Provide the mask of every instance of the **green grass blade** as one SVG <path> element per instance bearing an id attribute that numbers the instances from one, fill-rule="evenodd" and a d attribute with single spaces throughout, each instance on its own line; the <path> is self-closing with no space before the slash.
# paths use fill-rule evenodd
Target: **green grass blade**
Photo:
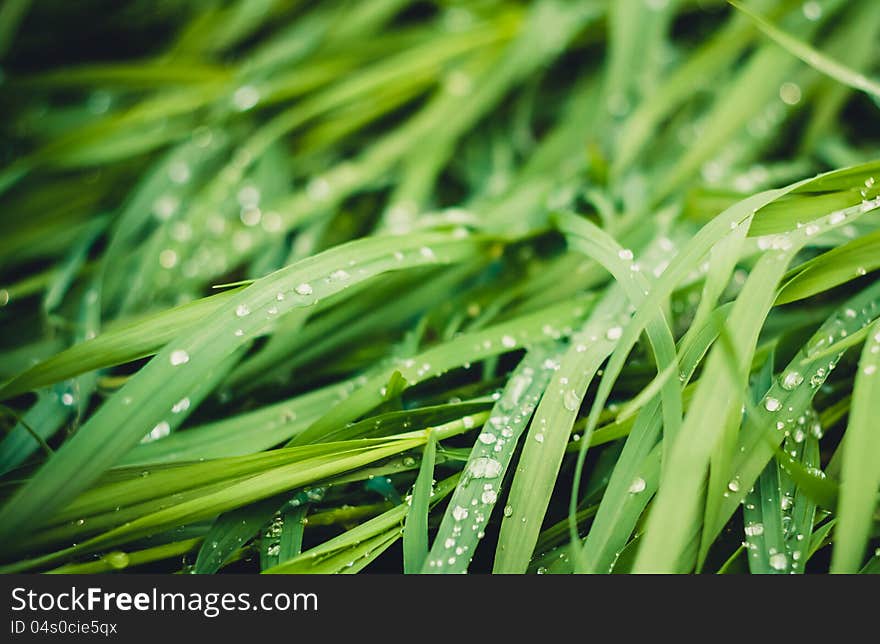
<path id="1" fill-rule="evenodd" d="M 432 495 L 434 470 L 436 454 L 436 436 L 431 432 L 425 446 L 419 471 L 413 490 L 409 508 L 404 525 L 403 536 L 404 574 L 414 574 L 421 570 L 428 554 L 428 519 L 430 500 Z"/>
<path id="2" fill-rule="evenodd" d="M 880 83 L 872 80 L 820 52 L 801 40 L 792 36 L 774 25 L 756 13 L 746 8 L 740 3 L 733 0 L 727 0 L 736 8 L 750 17 L 765 34 L 790 53 L 814 68 L 843 84 L 864 92 L 880 100 Z"/>
<path id="3" fill-rule="evenodd" d="M 262 526 L 266 524 L 285 499 L 276 496 L 268 498 L 221 515 L 215 520 L 210 530 L 206 535 L 197 556 L 193 570 L 194 574 L 214 574 L 225 564 L 232 554 L 259 531 Z"/>
<path id="4" fill-rule="evenodd" d="M 862 564 L 871 528 L 871 517 L 877 505 L 877 491 L 880 484 L 880 468 L 877 464 L 876 456 L 880 451 L 876 426 L 880 397 L 879 378 L 875 375 L 880 367 L 880 322 L 875 322 L 871 327 L 861 355 L 856 376 L 850 418 L 844 439 L 841 479 L 841 493 L 831 571 L 839 573 L 855 573 Z"/>

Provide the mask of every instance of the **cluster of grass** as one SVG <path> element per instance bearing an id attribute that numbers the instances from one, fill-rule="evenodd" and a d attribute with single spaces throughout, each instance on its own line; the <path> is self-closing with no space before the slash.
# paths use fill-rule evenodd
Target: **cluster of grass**
<path id="1" fill-rule="evenodd" d="M 286 0 L 80 2 L 9 0 L 0 9 L 3 139 L 0 173 L 0 344 L 0 572 L 160 571 L 302 573 L 879 572 L 880 427 L 880 83 L 880 4 L 875 0 L 613 0 L 303 2 Z"/>

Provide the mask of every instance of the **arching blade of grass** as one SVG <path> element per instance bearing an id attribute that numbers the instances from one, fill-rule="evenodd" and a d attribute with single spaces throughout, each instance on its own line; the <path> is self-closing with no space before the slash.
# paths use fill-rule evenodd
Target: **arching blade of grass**
<path id="1" fill-rule="evenodd" d="M 712 451 L 726 426 L 737 422 L 740 414 L 742 383 L 734 381 L 723 361 L 727 358 L 716 348 L 712 350 L 679 436 L 670 449 L 668 466 L 664 466 L 664 477 L 633 569 L 638 572 L 677 572 L 680 556 L 685 547 L 690 525 L 699 524 L 699 508 L 702 484 Z M 749 366 L 760 329 L 772 305 L 777 285 L 795 252 L 791 249 L 765 255 L 756 264 L 732 310 L 728 326 L 734 344 L 740 347 L 740 363 L 736 368 L 740 373 Z M 707 428 L 704 421 L 710 413 L 719 422 Z"/>
<path id="2" fill-rule="evenodd" d="M 191 385 L 209 375 L 223 360 L 277 317 L 296 307 L 312 305 L 320 297 L 326 297 L 350 284 L 386 271 L 438 262 L 452 262 L 471 257 L 480 252 L 481 242 L 472 239 L 456 240 L 445 234 L 427 234 L 391 241 L 384 238 L 367 239 L 338 247 L 263 278 L 230 298 L 196 330 L 184 333 L 169 344 L 90 419 L 0 511 L 0 541 L 5 541 L 13 534 L 33 524 L 35 518 L 61 506 L 86 487 L 125 453 L 145 434 L 158 425 Z M 83 467 L 87 462 L 89 467 L 85 476 Z"/>
<path id="3" fill-rule="evenodd" d="M 727 0 L 736 8 L 750 17 L 765 34 L 790 53 L 821 72 L 846 85 L 869 94 L 880 101 L 880 84 L 830 58 L 799 39 L 780 29 L 756 13 L 745 7 L 739 2 Z"/>
<path id="4" fill-rule="evenodd" d="M 585 433 L 590 436 L 597 426 L 601 411 L 609 397 L 612 386 L 622 370 L 626 359 L 646 325 L 652 317 L 649 312 L 654 312 L 671 294 L 677 284 L 684 279 L 710 249 L 715 244 L 739 224 L 748 220 L 754 209 L 770 201 L 785 191 L 774 191 L 755 196 L 731 207 L 702 229 L 690 242 L 683 246 L 679 253 L 661 274 L 630 322 L 624 329 L 617 348 L 611 356 L 601 381 L 587 421 Z"/>
<path id="5" fill-rule="evenodd" d="M 580 560 L 574 560 L 578 571 L 590 573 L 611 572 L 619 554 L 627 543 L 643 511 L 657 490 L 660 474 L 662 445 L 658 444 L 661 432 L 660 400 L 656 396 L 639 413 L 610 478 L 593 523 L 585 540 Z M 703 330 L 693 326 L 682 341 L 679 351 L 679 382 L 685 387 L 723 326 L 729 313 L 729 304 L 715 310 L 709 317 Z"/>
<path id="6" fill-rule="evenodd" d="M 747 221 L 756 210 L 777 198 L 797 188 L 810 185 L 813 181 L 834 180 L 837 173 L 830 173 L 813 180 L 792 185 L 783 190 L 766 192 L 747 199 L 731 207 L 706 226 L 685 246 L 660 276 L 646 298 L 641 309 L 636 311 L 632 322 L 625 328 L 618 348 L 612 356 L 606 369 L 590 414 L 587 427 L 590 433 L 595 428 L 600 411 L 608 397 L 612 385 L 622 369 L 625 359 L 648 320 L 651 305 L 656 306 L 671 294 L 674 287 L 700 260 L 712 245 L 729 233 L 731 226 Z M 839 221 L 836 217 L 834 226 L 840 225 L 846 218 Z M 765 262 L 768 271 L 773 270 L 772 266 Z M 783 253 L 792 253 L 790 248 Z"/>
<path id="7" fill-rule="evenodd" d="M 775 431 L 781 443 L 785 431 L 816 431 L 812 426 L 800 426 L 800 419 L 806 417 L 814 396 L 839 361 L 842 353 L 834 353 L 813 359 L 814 355 L 834 344 L 837 338 L 845 337 L 863 327 L 876 317 L 879 309 L 880 286 L 874 285 L 852 298 L 832 314 L 790 362 L 757 407 L 754 422 L 749 422 L 742 428 L 734 454 L 731 477 L 737 482 L 736 489 L 729 489 L 727 496 L 720 497 L 717 523 L 703 526 L 704 539 L 708 544 L 715 539 L 773 456 L 774 450 L 767 442 L 769 430 Z"/>
<path id="8" fill-rule="evenodd" d="M 484 426 L 473 445 L 462 475 L 445 512 L 424 566 L 422 573 L 462 573 L 467 571 L 496 504 L 502 493 L 502 481 L 524 430 L 549 381 L 559 349 L 536 347 L 529 351 L 509 379 L 505 388 L 489 415 L 489 422 Z"/>
<path id="9" fill-rule="evenodd" d="M 875 322 L 871 327 L 861 355 L 856 375 L 850 417 L 843 443 L 843 460 L 841 476 L 841 493 L 831 571 L 839 573 L 854 573 L 861 566 L 871 530 L 871 518 L 877 506 L 877 491 L 880 484 L 880 468 L 876 457 L 880 452 L 880 436 L 877 431 L 876 421 L 880 412 L 880 376 L 876 375 L 880 367 L 880 322 Z"/>
<path id="10" fill-rule="evenodd" d="M 568 236 L 570 245 L 594 259 L 614 276 L 620 289 L 609 290 L 604 300 L 598 305 L 586 326 L 574 339 L 575 345 L 567 352 L 536 413 L 511 491 L 510 502 L 514 513 L 502 523 L 495 568 L 496 572 L 523 572 L 531 557 L 559 470 L 572 427 L 587 387 L 602 363 L 613 350 L 626 322 L 625 307 L 628 302 L 637 305 L 644 296 L 648 282 L 640 271 L 653 272 L 669 252 L 662 244 L 648 250 L 638 264 L 633 263 L 633 251 L 623 248 L 609 236 L 588 222 L 572 215 L 559 218 L 559 225 Z M 649 324 L 648 332 L 660 370 L 676 362 L 674 343 L 659 308 L 658 317 Z M 676 433 L 681 413 L 680 393 L 677 381 L 662 385 L 664 419 L 671 436 Z M 577 486 L 583 461 L 592 432 L 584 434 L 575 479 Z M 572 498 L 570 516 L 576 515 L 576 493 Z"/>
<path id="11" fill-rule="evenodd" d="M 617 289 L 611 291 L 597 306 L 584 326 L 575 337 L 575 345 L 570 347 L 557 363 L 557 369 L 536 412 L 514 476 L 497 546 L 493 573 L 521 573 L 525 571 L 532 554 L 559 470 L 566 445 L 583 396 L 591 379 L 614 347 L 616 336 L 606 337 L 608 328 L 618 328 L 625 306 L 625 299 Z"/>
<path id="12" fill-rule="evenodd" d="M 315 390 L 294 398 L 238 415 L 211 422 L 174 433 L 160 440 L 137 445 L 119 461 L 119 465 L 168 463 L 246 455 L 259 452 L 285 442 L 298 432 L 303 430 L 323 414 L 328 405 L 343 400 L 354 389 L 354 382 L 348 381 Z"/>
<path id="13" fill-rule="evenodd" d="M 840 285 L 880 268 L 880 230 L 862 236 L 846 244 L 837 247 L 798 266 L 790 272 L 790 279 L 786 282 L 777 299 L 777 304 L 786 304 L 802 300 Z"/>
<path id="14" fill-rule="evenodd" d="M 414 274 L 411 280 L 390 280 L 374 289 L 375 296 L 368 292 L 343 303 L 299 329 L 287 325 L 287 320 L 275 332 L 262 350 L 236 370 L 228 385 L 237 389 L 247 389 L 257 386 L 272 377 L 284 377 L 312 363 L 348 342 L 354 342 L 379 329 L 392 329 L 410 320 L 435 302 L 437 292 L 453 291 L 461 287 L 461 282 L 473 275 L 482 264 L 467 263 L 447 270 L 429 272 L 425 275 Z"/>
<path id="15" fill-rule="evenodd" d="M 129 322 L 110 326 L 102 333 L 93 339 L 79 343 L 37 364 L 2 387 L 0 397 L 7 398 L 52 384 L 94 370 L 122 364 L 154 354 L 169 341 L 180 334 L 182 329 L 192 328 L 206 317 L 226 306 L 241 289 L 234 289 Z"/>
<path id="16" fill-rule="evenodd" d="M 428 554 L 428 517 L 433 487 L 433 479 L 436 454 L 436 436 L 431 432 L 425 446 L 419 471 L 413 490 L 403 529 L 403 565 L 405 574 L 413 574 L 420 571 Z"/>
<path id="17" fill-rule="evenodd" d="M 303 444 L 320 440 L 330 431 L 356 419 L 385 400 L 383 391 L 394 376 L 405 388 L 444 373 L 451 369 L 491 356 L 509 352 L 536 343 L 548 341 L 555 330 L 571 329 L 586 313 L 593 296 L 583 296 L 572 301 L 546 308 L 539 312 L 501 322 L 486 329 L 462 335 L 448 342 L 429 349 L 398 364 L 380 370 L 366 382 L 342 405 L 338 405 L 308 429 L 293 440 L 293 444 Z"/>

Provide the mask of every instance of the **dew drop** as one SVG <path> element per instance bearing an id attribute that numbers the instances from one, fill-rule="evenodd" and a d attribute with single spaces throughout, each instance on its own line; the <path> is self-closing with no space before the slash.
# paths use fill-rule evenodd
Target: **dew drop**
<path id="1" fill-rule="evenodd" d="M 780 87 L 779 92 L 779 96 L 784 103 L 791 106 L 798 104 L 801 100 L 802 96 L 802 92 L 800 88 L 796 83 L 790 82 L 784 82 Z"/>
<path id="2" fill-rule="evenodd" d="M 568 389 L 563 396 L 563 406 L 569 411 L 575 412 L 579 410 L 580 406 L 580 398 L 577 392 L 573 389 Z"/>
<path id="3" fill-rule="evenodd" d="M 502 467 L 500 462 L 492 458 L 484 457 L 479 457 L 472 462 L 469 467 L 469 473 L 472 478 L 496 478 L 501 473 Z"/>
<path id="4" fill-rule="evenodd" d="M 816 21 L 821 18 L 823 11 L 821 4 L 815 0 L 811 0 L 802 4 L 802 12 L 807 19 L 811 21 Z"/>
<path id="5" fill-rule="evenodd" d="M 804 380 L 803 376 L 797 371 L 793 371 L 786 373 L 782 380 L 782 387 L 787 390 L 790 391 L 801 385 Z"/>
<path id="6" fill-rule="evenodd" d="M 129 557 L 125 552 L 117 551 L 107 554 L 104 558 L 107 563 L 114 569 L 121 569 L 126 568 L 129 564 Z"/>
<path id="7" fill-rule="evenodd" d="M 744 531 L 747 536 L 761 536 L 764 532 L 764 527 L 762 523 L 753 523 L 745 526 Z"/>
<path id="8" fill-rule="evenodd" d="M 166 269 L 170 269 L 174 267 L 178 262 L 178 256 L 176 252 L 172 249 L 165 249 L 160 252 L 159 257 L 159 262 L 162 267 Z"/>
<path id="9" fill-rule="evenodd" d="M 646 481 L 640 477 L 636 477 L 628 488 L 628 492 L 632 494 L 637 494 L 643 492 L 646 488 Z"/>
<path id="10" fill-rule="evenodd" d="M 232 101 L 236 109 L 240 111 L 245 111 L 254 107 L 258 102 L 260 98 L 259 92 L 253 85 L 244 85 L 235 90 Z"/>
<path id="11" fill-rule="evenodd" d="M 170 362 L 172 366 L 177 366 L 182 365 L 188 362 L 190 358 L 188 353 L 185 350 L 179 349 L 173 351 L 170 355 Z"/>
<path id="12" fill-rule="evenodd" d="M 837 211 L 829 215 L 829 223 L 833 225 L 839 224 L 845 220 L 846 216 L 844 212 L 840 211 Z"/>
<path id="13" fill-rule="evenodd" d="M 166 436 L 170 434 L 170 427 L 169 423 L 165 421 L 161 421 L 151 430 L 146 438 L 150 441 L 159 439 Z"/>
<path id="14" fill-rule="evenodd" d="M 788 559 L 785 553 L 773 553 L 769 558 L 769 564 L 773 569 L 781 571 L 786 569 L 788 565 Z"/>
<path id="15" fill-rule="evenodd" d="M 191 176 L 191 172 L 189 166 L 184 162 L 179 160 L 171 163 L 168 168 L 168 175 L 172 182 L 179 184 L 183 184 L 188 182 Z"/>

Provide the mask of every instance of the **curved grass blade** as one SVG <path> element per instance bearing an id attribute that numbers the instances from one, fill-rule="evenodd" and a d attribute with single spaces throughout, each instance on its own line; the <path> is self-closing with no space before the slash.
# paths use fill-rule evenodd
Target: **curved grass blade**
<path id="1" fill-rule="evenodd" d="M 154 354 L 169 341 L 180 334 L 182 329 L 191 328 L 229 303 L 240 290 L 231 290 L 138 319 L 109 326 L 105 331 L 96 337 L 72 346 L 32 367 L 0 388 L 0 398 L 9 398 L 25 392 L 53 384 L 93 370 L 119 365 Z"/>
<path id="2" fill-rule="evenodd" d="M 745 14 L 749 16 L 764 33 L 787 51 L 812 67 L 843 84 L 871 95 L 876 99 L 880 100 L 880 83 L 879 83 L 825 55 L 808 44 L 778 28 L 758 14 L 744 7 L 741 3 L 734 0 L 728 0 L 729 3 Z"/>
<path id="3" fill-rule="evenodd" d="M 499 354 L 511 352 L 530 345 L 545 342 L 555 334 L 555 330 L 571 329 L 586 313 L 593 296 L 584 296 L 533 313 L 499 323 L 482 330 L 461 335 L 450 341 L 427 350 L 402 362 L 382 369 L 368 379 L 345 403 L 334 408 L 307 430 L 294 439 L 293 444 L 303 444 L 323 439 L 327 433 L 355 419 L 384 402 L 388 384 L 396 374 L 409 387 L 454 368 Z"/>
<path id="4" fill-rule="evenodd" d="M 787 304 L 808 298 L 855 279 L 880 268 L 880 230 L 862 236 L 803 263 L 792 270 L 788 279 L 777 298 L 777 304 Z"/>
<path id="5" fill-rule="evenodd" d="M 728 494 L 720 498 L 717 522 L 703 527 L 704 539 L 709 544 L 716 538 L 774 454 L 774 447 L 767 443 L 769 427 L 776 432 L 780 443 L 787 432 L 822 432 L 818 423 L 806 424 L 806 417 L 814 396 L 842 357 L 844 352 L 813 358 L 813 354 L 824 353 L 839 338 L 847 337 L 875 319 L 880 309 L 880 285 L 874 285 L 846 302 L 830 316 L 791 361 L 755 410 L 756 418 L 741 429 L 731 470 L 731 480 L 737 481 L 735 489 L 728 489 Z"/>
<path id="6" fill-rule="evenodd" d="M 658 442 L 661 432 L 660 399 L 655 397 L 642 409 L 637 417 L 610 478 L 593 522 L 585 540 L 581 557 L 577 563 L 581 572 L 598 573 L 613 571 L 617 559 L 636 527 L 637 522 L 659 485 L 662 447 Z M 680 386 L 686 387 L 706 353 L 718 335 L 729 314 L 730 305 L 723 305 L 715 310 L 708 318 L 704 329 L 692 327 L 679 345 Z M 689 402 L 693 389 L 685 387 L 683 399 Z"/>
<path id="7" fill-rule="evenodd" d="M 640 264 L 633 263 L 633 254 L 596 227 L 575 216 L 563 216 L 558 224 L 569 237 L 569 244 L 593 258 L 614 276 L 623 293 L 612 288 L 597 307 L 586 326 L 575 340 L 575 344 L 563 358 L 559 370 L 548 389 L 559 394 L 542 400 L 529 433 L 529 439 L 524 450 L 510 496 L 513 515 L 503 521 L 495 567 L 496 572 L 521 572 L 527 569 L 558 473 L 572 427 L 588 384 L 606 358 L 613 350 L 626 322 L 625 309 L 628 300 L 636 304 L 642 299 L 647 282 L 641 273 L 642 264 L 650 273 L 661 260 L 655 255 L 667 255 L 662 248 L 650 248 Z M 648 326 L 660 370 L 675 362 L 674 344 L 662 314 Z M 674 435 L 680 418 L 681 399 L 675 401 L 667 397 L 671 384 L 678 393 L 678 383 L 663 383 L 664 415 L 669 433 Z M 591 434 L 584 434 L 574 479 L 577 484 Z M 576 516 L 576 496 L 573 493 L 570 511 L 572 517 Z"/>
<path id="8" fill-rule="evenodd" d="M 285 401 L 262 407 L 256 410 L 190 428 L 172 434 L 160 440 L 140 444 L 127 453 L 117 464 L 124 465 L 173 463 L 253 454 L 284 443 L 298 432 L 302 431 L 323 414 L 328 406 L 344 400 L 354 389 L 356 383 L 350 380 L 312 391 Z"/>
<path id="9" fill-rule="evenodd" d="M 880 322 L 875 322 L 871 327 L 861 355 L 856 375 L 849 421 L 844 438 L 840 497 L 831 570 L 836 573 L 856 573 L 862 563 L 869 538 L 874 511 L 877 506 L 877 491 L 880 486 L 880 468 L 877 456 L 880 452 L 880 436 L 877 431 L 877 419 L 880 412 L 880 376 L 876 375 L 880 367 Z"/>

